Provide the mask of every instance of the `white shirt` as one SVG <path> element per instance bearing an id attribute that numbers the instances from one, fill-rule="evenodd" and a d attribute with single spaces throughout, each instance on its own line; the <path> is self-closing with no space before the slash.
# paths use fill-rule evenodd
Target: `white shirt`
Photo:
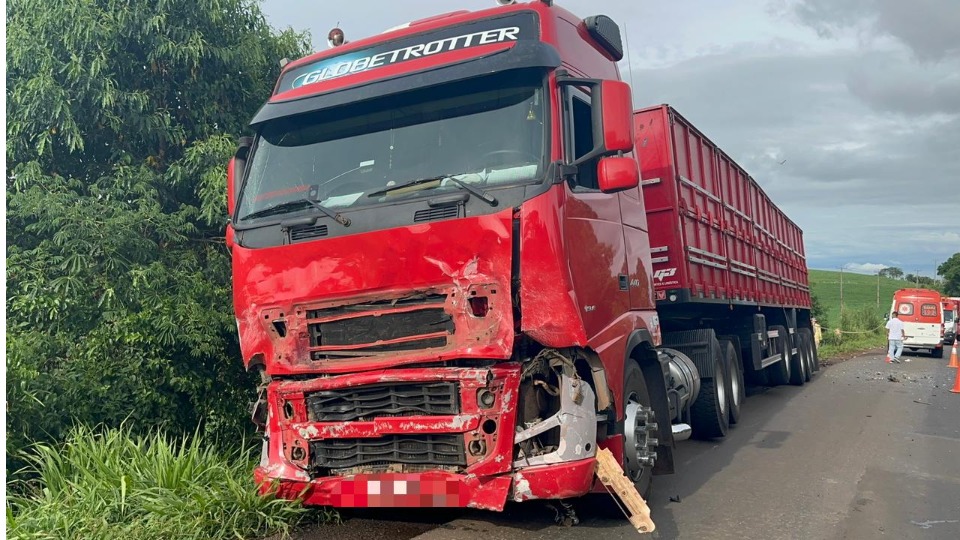
<path id="1" fill-rule="evenodd" d="M 888 331 L 888 340 L 903 340 L 904 323 L 898 318 L 892 318 L 886 323 L 886 327 Z"/>

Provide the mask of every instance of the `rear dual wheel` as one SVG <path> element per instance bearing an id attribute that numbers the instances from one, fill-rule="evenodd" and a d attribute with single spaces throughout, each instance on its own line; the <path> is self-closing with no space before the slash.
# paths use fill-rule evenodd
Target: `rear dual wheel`
<path id="1" fill-rule="evenodd" d="M 699 396 L 691 407 L 691 416 L 693 436 L 700 439 L 722 438 L 726 435 L 730 421 L 730 392 L 728 364 L 725 359 L 725 350 L 718 346 L 713 346 L 713 377 L 701 377 L 701 386 Z"/>
<path id="2" fill-rule="evenodd" d="M 728 379 L 729 413 L 729 424 L 734 425 L 738 423 L 740 418 L 741 405 L 745 397 L 745 389 L 743 365 L 740 360 L 733 342 L 726 340 L 720 340 L 720 344 L 721 354 L 724 355 L 727 366 Z"/>
<path id="3" fill-rule="evenodd" d="M 800 335 L 796 332 L 792 339 L 787 339 L 790 344 L 788 350 L 791 374 L 790 377 L 790 384 L 797 386 L 802 386 L 810 379 L 809 364 L 806 353 L 806 349 L 802 343 Z"/>
<path id="4" fill-rule="evenodd" d="M 777 336 L 770 338 L 771 342 L 771 352 L 774 354 L 782 354 L 782 360 L 765 368 L 769 382 L 774 386 L 790 384 L 792 379 L 790 356 L 791 356 L 789 335 L 786 328 L 782 326 L 773 326 L 769 329 L 777 332 Z"/>
<path id="5" fill-rule="evenodd" d="M 815 351 L 815 346 L 812 333 L 809 329 L 804 328 L 797 330 L 798 342 L 803 354 L 806 367 L 806 381 L 811 380 L 814 372 L 819 369 Z"/>

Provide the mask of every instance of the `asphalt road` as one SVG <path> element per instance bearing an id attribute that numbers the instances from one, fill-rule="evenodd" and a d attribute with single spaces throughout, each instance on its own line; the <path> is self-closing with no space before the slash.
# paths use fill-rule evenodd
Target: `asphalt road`
<path id="1" fill-rule="evenodd" d="M 947 361 L 913 354 L 904 364 L 884 364 L 884 354 L 877 352 L 825 367 L 806 386 L 753 389 L 743 408 L 741 421 L 722 442 L 685 441 L 679 444 L 676 475 L 656 478 L 649 502 L 657 529 L 649 538 L 762 539 L 960 539 L 960 394 L 951 394 L 955 371 L 946 367 Z M 503 514 L 474 511 L 393 510 L 346 514 L 344 524 L 303 531 L 299 540 L 345 540 L 379 538 L 430 540 L 517 539 L 641 538 L 623 519 L 611 514 L 604 498 L 576 502 L 581 524 L 568 529 L 553 525 L 553 512 L 539 502 L 509 506 Z"/>

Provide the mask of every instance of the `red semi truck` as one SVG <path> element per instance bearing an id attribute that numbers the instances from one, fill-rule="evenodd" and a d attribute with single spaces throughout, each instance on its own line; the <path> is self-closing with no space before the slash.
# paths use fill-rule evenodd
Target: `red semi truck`
<path id="1" fill-rule="evenodd" d="M 607 447 L 643 493 L 654 474 L 672 473 L 674 443 L 690 436 L 719 438 L 739 419 L 745 376 L 764 384 L 803 384 L 817 368 L 801 232 L 745 172 L 674 110 L 665 106 L 633 112 L 630 88 L 620 80 L 621 36 L 617 25 L 605 15 L 580 19 L 548 0 L 432 17 L 294 61 L 284 67 L 273 94 L 251 122 L 257 136 L 243 140 L 228 168 L 229 244 L 233 260 L 234 301 L 243 361 L 264 380 L 252 418 L 264 430 L 262 457 L 254 475 L 264 489 L 311 504 L 343 507 L 454 506 L 501 510 L 507 501 L 564 499 L 604 490 L 595 477 L 597 450 Z"/>

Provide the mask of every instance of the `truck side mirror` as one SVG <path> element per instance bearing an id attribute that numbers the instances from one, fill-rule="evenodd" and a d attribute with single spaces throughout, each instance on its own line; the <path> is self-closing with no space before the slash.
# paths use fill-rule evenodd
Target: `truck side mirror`
<path id="1" fill-rule="evenodd" d="M 253 137 L 240 137 L 238 147 L 233 157 L 228 161 L 226 186 L 227 192 L 227 205 L 228 215 L 232 217 L 236 209 L 237 197 L 237 181 L 240 180 L 242 184 L 243 173 L 245 169 L 247 157 L 253 141 Z"/>
<path id="2" fill-rule="evenodd" d="M 636 161 L 634 159 L 620 156 L 603 158 L 599 161 L 597 174 L 599 189 L 605 193 L 614 193 L 635 188 L 639 185 L 640 177 Z"/>
<path id="3" fill-rule="evenodd" d="M 629 85 L 621 81 L 611 80 L 577 78 L 561 75 L 556 80 L 561 87 L 574 87 L 589 90 L 591 105 L 591 114 L 594 148 L 577 158 L 571 165 L 579 165 L 599 157 L 622 153 L 632 152 L 634 147 L 632 95 Z"/>
<path id="4" fill-rule="evenodd" d="M 628 84 L 620 81 L 605 80 L 600 83 L 600 125 L 594 127 L 594 132 L 601 130 L 604 149 L 604 153 L 632 152 L 634 147 L 633 111 L 631 90 Z"/>
<path id="5" fill-rule="evenodd" d="M 226 191 L 227 189 L 227 209 L 228 215 L 232 217 L 234 214 L 236 205 L 235 170 L 237 165 L 237 161 L 236 157 L 231 157 L 228 163 L 227 168 Z"/>

